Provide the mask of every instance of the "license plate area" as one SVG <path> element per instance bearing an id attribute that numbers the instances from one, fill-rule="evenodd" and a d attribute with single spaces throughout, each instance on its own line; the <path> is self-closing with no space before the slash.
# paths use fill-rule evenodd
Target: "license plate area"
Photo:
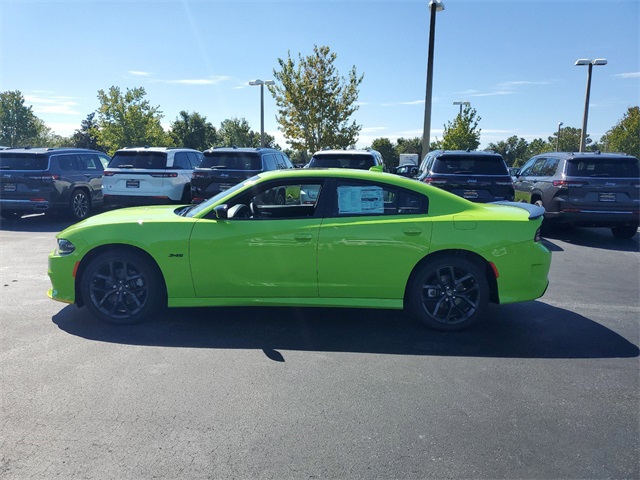
<path id="1" fill-rule="evenodd" d="M 234 185 L 230 184 L 222 183 L 219 185 L 220 191 L 224 191 L 232 187 Z"/>
<path id="2" fill-rule="evenodd" d="M 126 188 L 139 188 L 140 184 L 140 181 L 138 180 L 127 180 L 126 183 Z"/>
<path id="3" fill-rule="evenodd" d="M 599 193 L 599 201 L 602 202 L 615 202 L 616 200 L 616 194 L 614 193 Z"/>
<path id="4" fill-rule="evenodd" d="M 4 183 L 2 186 L 2 191 L 7 192 L 15 192 L 17 189 L 17 184 L 15 183 Z"/>
<path id="5" fill-rule="evenodd" d="M 468 199 L 477 199 L 478 197 L 478 191 L 476 190 L 464 190 L 463 193 L 463 198 Z"/>

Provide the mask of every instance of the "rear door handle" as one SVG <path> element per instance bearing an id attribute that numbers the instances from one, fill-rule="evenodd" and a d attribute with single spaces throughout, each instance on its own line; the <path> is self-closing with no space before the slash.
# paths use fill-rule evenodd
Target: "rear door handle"
<path id="1" fill-rule="evenodd" d="M 404 229 L 404 234 L 408 236 L 416 236 L 421 234 L 422 232 L 422 230 L 421 229 L 413 228 L 408 228 Z"/>
<path id="2" fill-rule="evenodd" d="M 313 236 L 310 234 L 297 234 L 293 237 L 298 241 L 308 241 L 312 240 Z"/>

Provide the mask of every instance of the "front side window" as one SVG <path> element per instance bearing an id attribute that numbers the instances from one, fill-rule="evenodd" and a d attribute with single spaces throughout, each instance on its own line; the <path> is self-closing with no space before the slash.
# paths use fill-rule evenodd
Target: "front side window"
<path id="1" fill-rule="evenodd" d="M 173 167 L 177 169 L 183 169 L 188 170 L 192 168 L 187 152 L 175 152 L 174 158 Z"/>
<path id="2" fill-rule="evenodd" d="M 79 156 L 80 160 L 81 170 L 83 170 L 95 173 L 102 172 L 103 166 L 98 156 L 94 154 L 80 154 Z"/>
<path id="3" fill-rule="evenodd" d="M 546 162 L 546 158 L 535 158 L 537 159 L 530 160 L 523 168 L 520 175 L 523 176 L 539 176 Z"/>

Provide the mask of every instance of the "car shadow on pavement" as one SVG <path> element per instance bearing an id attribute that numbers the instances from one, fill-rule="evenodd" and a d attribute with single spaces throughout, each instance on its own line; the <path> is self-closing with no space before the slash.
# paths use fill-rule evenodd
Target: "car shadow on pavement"
<path id="1" fill-rule="evenodd" d="M 614 358 L 637 357 L 640 352 L 637 346 L 608 328 L 576 313 L 536 301 L 522 304 L 490 306 L 487 320 L 471 329 L 453 333 L 430 330 L 400 311 L 359 309 L 241 308 L 223 308 L 171 309 L 155 321 L 131 326 L 116 326 L 103 323 L 91 316 L 85 307 L 67 306 L 53 317 L 53 322 L 69 334 L 95 341 L 134 345 L 220 349 L 260 349 L 273 361 L 284 361 L 282 351 L 348 352 L 377 354 L 529 358 Z"/>
<path id="2" fill-rule="evenodd" d="M 550 243 L 554 240 L 558 240 L 575 245 L 608 250 L 617 251 L 636 252 L 640 251 L 640 234 L 638 233 L 630 239 L 620 239 L 613 237 L 610 228 L 589 228 L 573 227 L 558 225 L 546 231 L 543 235 L 546 242 Z"/>
<path id="3" fill-rule="evenodd" d="M 45 214 L 41 213 L 28 215 L 18 219 L 2 219 L 0 222 L 0 230 L 20 232 L 59 232 L 63 230 L 76 222 L 60 214 Z"/>

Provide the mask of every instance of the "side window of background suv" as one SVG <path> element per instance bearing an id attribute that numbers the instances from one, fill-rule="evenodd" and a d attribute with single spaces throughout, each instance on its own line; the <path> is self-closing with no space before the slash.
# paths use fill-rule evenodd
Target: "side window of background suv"
<path id="1" fill-rule="evenodd" d="M 173 164 L 174 168 L 186 169 L 187 170 L 192 169 L 191 164 L 187 155 L 187 152 L 176 152 L 174 157 L 174 161 Z"/>

